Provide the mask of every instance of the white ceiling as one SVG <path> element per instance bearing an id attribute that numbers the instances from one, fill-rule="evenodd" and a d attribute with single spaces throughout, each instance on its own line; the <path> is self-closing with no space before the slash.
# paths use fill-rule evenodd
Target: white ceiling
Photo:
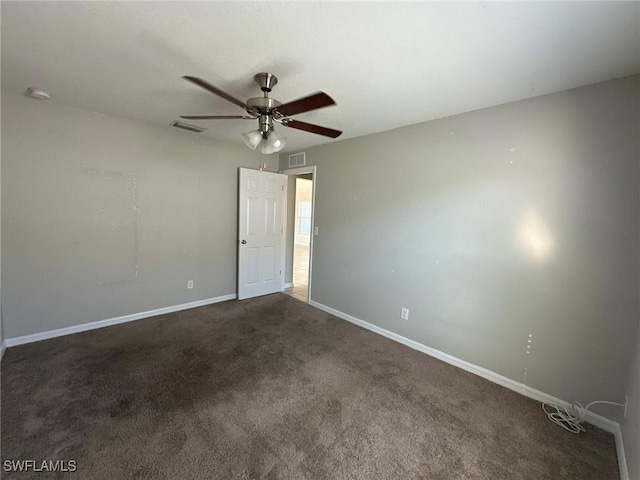
<path id="1" fill-rule="evenodd" d="M 640 2 L 425 3 L 224 2 L 2 2 L 2 90 L 21 94 L 30 86 L 48 90 L 55 102 L 165 126 L 182 114 L 243 114 L 239 108 L 179 78 L 186 74 L 202 77 L 242 100 L 261 94 L 251 77 L 259 71 L 269 71 L 280 79 L 271 96 L 285 102 L 322 89 L 334 98 L 339 106 L 300 115 L 295 118 L 345 131 L 338 140 L 280 127 L 288 135 L 288 151 L 367 134 L 640 72 Z M 257 121 L 235 120 L 196 122 L 208 128 L 203 135 L 242 144 L 240 133 L 257 128 Z"/>

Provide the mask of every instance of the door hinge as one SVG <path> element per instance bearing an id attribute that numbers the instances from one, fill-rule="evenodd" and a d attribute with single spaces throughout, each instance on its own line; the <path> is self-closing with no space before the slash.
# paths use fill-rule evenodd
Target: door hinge
<path id="1" fill-rule="evenodd" d="M 282 191 L 284 191 L 284 185 L 282 185 L 281 188 Z"/>
<path id="2" fill-rule="evenodd" d="M 280 270 L 280 276 L 282 274 L 282 270 Z"/>

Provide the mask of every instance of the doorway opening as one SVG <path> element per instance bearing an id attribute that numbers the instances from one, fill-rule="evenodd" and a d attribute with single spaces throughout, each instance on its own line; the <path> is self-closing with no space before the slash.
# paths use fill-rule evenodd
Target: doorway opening
<path id="1" fill-rule="evenodd" d="M 289 175 L 289 197 L 287 201 L 287 234 L 285 290 L 282 292 L 306 303 L 310 302 L 311 284 L 311 276 L 313 252 L 314 221 L 313 220 L 315 191 L 315 167 L 305 167 L 287 170 L 280 172 Z"/>

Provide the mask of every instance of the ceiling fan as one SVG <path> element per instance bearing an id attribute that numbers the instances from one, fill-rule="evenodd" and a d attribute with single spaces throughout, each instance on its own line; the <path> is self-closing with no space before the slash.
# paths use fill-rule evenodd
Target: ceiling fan
<path id="1" fill-rule="evenodd" d="M 263 93 L 263 97 L 256 97 L 248 99 L 246 104 L 200 78 L 189 76 L 181 77 L 200 87 L 238 106 L 246 111 L 248 115 L 227 116 L 211 115 L 180 115 L 185 119 L 207 120 L 212 119 L 258 119 L 259 129 L 242 134 L 243 139 L 249 148 L 253 150 L 258 149 L 261 153 L 270 154 L 282 150 L 286 144 L 286 138 L 274 132 L 274 123 L 279 123 L 283 126 L 333 138 L 340 136 L 343 132 L 329 128 L 292 119 L 291 116 L 334 105 L 335 101 L 324 92 L 318 92 L 284 104 L 270 97 L 269 94 L 278 81 L 275 75 L 263 72 L 255 75 L 254 79 L 260 87 Z"/>

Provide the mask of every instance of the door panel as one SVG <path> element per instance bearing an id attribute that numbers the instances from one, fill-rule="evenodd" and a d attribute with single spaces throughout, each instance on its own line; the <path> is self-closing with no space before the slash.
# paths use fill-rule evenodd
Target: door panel
<path id="1" fill-rule="evenodd" d="M 281 291 L 283 287 L 284 236 L 283 229 L 284 217 L 283 213 L 286 195 L 286 176 L 269 172 L 240 168 L 239 210 L 238 277 L 238 299 L 244 299 Z"/>
<path id="2" fill-rule="evenodd" d="M 259 254 L 257 248 L 246 248 L 246 263 L 245 267 L 246 275 L 245 284 L 248 286 L 257 285 L 259 277 Z"/>
<path id="3" fill-rule="evenodd" d="M 277 213 L 277 204 L 275 200 L 271 199 L 265 199 L 265 214 L 266 234 L 270 235 L 274 235 L 276 231 Z"/>
<path id="4" fill-rule="evenodd" d="M 246 203 L 246 213 L 247 217 L 246 230 L 246 235 L 258 235 L 260 232 L 260 224 L 261 220 L 260 209 L 261 205 L 260 202 L 260 198 L 256 197 L 248 197 Z"/>
<path id="5" fill-rule="evenodd" d="M 276 273 L 276 267 L 275 263 L 276 259 L 275 248 L 270 246 L 264 248 L 262 257 L 263 263 L 262 267 L 263 279 L 264 282 L 271 282 L 275 281 Z"/>

